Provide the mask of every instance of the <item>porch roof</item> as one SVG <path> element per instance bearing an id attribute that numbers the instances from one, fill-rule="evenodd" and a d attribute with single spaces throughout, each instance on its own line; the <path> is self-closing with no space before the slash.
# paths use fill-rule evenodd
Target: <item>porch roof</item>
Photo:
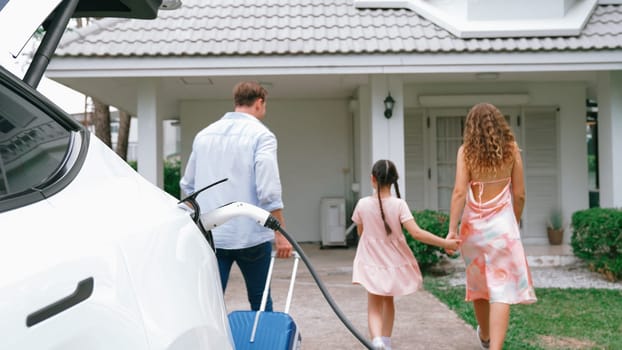
<path id="1" fill-rule="evenodd" d="M 63 57 L 114 57 L 241 56 L 342 55 L 397 54 L 412 53 L 491 53 L 617 51 L 622 49 L 622 5 L 598 5 L 578 37 L 534 37 L 461 39 L 408 9 L 355 9 L 352 0 L 224 0 L 215 1 L 184 0 L 182 8 L 171 12 L 161 11 L 156 20 L 118 19 L 101 19 L 84 28 L 66 33 L 55 55 Z"/>

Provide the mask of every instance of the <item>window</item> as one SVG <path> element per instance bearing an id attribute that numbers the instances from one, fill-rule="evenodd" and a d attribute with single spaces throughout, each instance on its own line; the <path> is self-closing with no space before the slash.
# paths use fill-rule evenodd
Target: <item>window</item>
<path id="1" fill-rule="evenodd" d="M 71 145 L 72 133 L 61 124 L 51 117 L 16 90 L 10 89 L 8 85 L 0 85 L 0 211 L 8 209 L 5 201 L 23 196 L 27 196 L 42 190 L 48 185 L 51 179 L 55 178 L 66 161 L 66 156 Z"/>
<path id="2" fill-rule="evenodd" d="M 599 188 L 598 157 L 598 106 L 596 102 L 592 100 L 587 100 L 586 105 L 587 109 L 586 128 L 586 136 L 588 159 L 589 200 L 589 207 L 591 208 L 600 206 L 599 199 Z"/>

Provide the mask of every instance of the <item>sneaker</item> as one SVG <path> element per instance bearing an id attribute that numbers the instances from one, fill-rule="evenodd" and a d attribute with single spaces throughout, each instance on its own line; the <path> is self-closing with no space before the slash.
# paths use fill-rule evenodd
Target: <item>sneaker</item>
<path id="1" fill-rule="evenodd" d="M 477 329 L 477 337 L 480 344 L 480 348 L 486 350 L 484 349 L 489 349 L 490 342 L 489 338 L 488 340 L 482 340 L 482 338 L 480 336 L 480 328 L 478 324 Z"/>
<path id="2" fill-rule="evenodd" d="M 372 341 L 372 345 L 374 350 L 386 350 L 385 344 L 384 343 L 380 337 L 375 337 Z"/>
<path id="3" fill-rule="evenodd" d="M 381 338 L 384 344 L 385 348 L 385 350 L 392 350 L 391 343 L 391 339 L 390 337 L 382 336 Z"/>

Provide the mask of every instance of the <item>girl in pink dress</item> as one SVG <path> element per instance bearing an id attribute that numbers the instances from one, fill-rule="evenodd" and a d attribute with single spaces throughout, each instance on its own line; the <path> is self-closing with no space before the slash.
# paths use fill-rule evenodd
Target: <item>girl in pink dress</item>
<path id="1" fill-rule="evenodd" d="M 477 334 L 482 349 L 501 349 L 507 332 L 511 304 L 536 302 L 536 298 L 518 227 L 524 204 L 525 194 L 522 162 L 520 152 L 510 128 L 501 112 L 494 105 L 482 103 L 474 106 L 467 115 L 463 143 L 458 152 L 455 184 L 451 202 L 449 232 L 447 238 L 460 238 L 462 242 L 460 250 L 465 263 L 466 277 L 466 301 L 472 301 L 478 323 Z M 458 220 L 462 214 L 458 237 Z"/>
<path id="2" fill-rule="evenodd" d="M 359 200 L 353 213 L 352 220 L 356 223 L 358 233 L 360 237 L 353 265 L 353 283 L 364 285 L 368 293 L 368 326 L 375 349 L 392 349 L 390 340 L 394 321 L 394 296 L 403 296 L 414 292 L 421 286 L 422 278 L 418 264 L 410 249 L 402 232 L 402 226 L 416 239 L 428 244 L 439 246 L 449 250 L 458 249 L 459 239 L 443 239 L 420 228 L 416 223 L 406 202 L 401 199 L 397 181 L 399 177 L 395 166 L 390 160 L 378 160 L 372 168 L 371 182 L 376 194 Z M 391 195 L 391 185 L 394 185 L 397 198 Z"/>

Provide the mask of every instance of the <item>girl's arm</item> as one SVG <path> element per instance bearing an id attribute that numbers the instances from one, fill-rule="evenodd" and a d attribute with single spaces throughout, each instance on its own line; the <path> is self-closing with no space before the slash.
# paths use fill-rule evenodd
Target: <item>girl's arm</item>
<path id="1" fill-rule="evenodd" d="M 363 229 L 363 224 L 361 223 L 362 224 L 357 224 L 357 233 L 359 237 L 362 235 Z"/>
<path id="2" fill-rule="evenodd" d="M 420 228 L 417 224 L 413 218 L 407 221 L 402 223 L 403 226 L 409 233 L 413 238 L 426 244 L 437 246 L 445 249 L 452 250 L 456 250 L 459 244 L 459 240 L 455 239 L 444 239 L 433 234 L 425 230 Z"/>

